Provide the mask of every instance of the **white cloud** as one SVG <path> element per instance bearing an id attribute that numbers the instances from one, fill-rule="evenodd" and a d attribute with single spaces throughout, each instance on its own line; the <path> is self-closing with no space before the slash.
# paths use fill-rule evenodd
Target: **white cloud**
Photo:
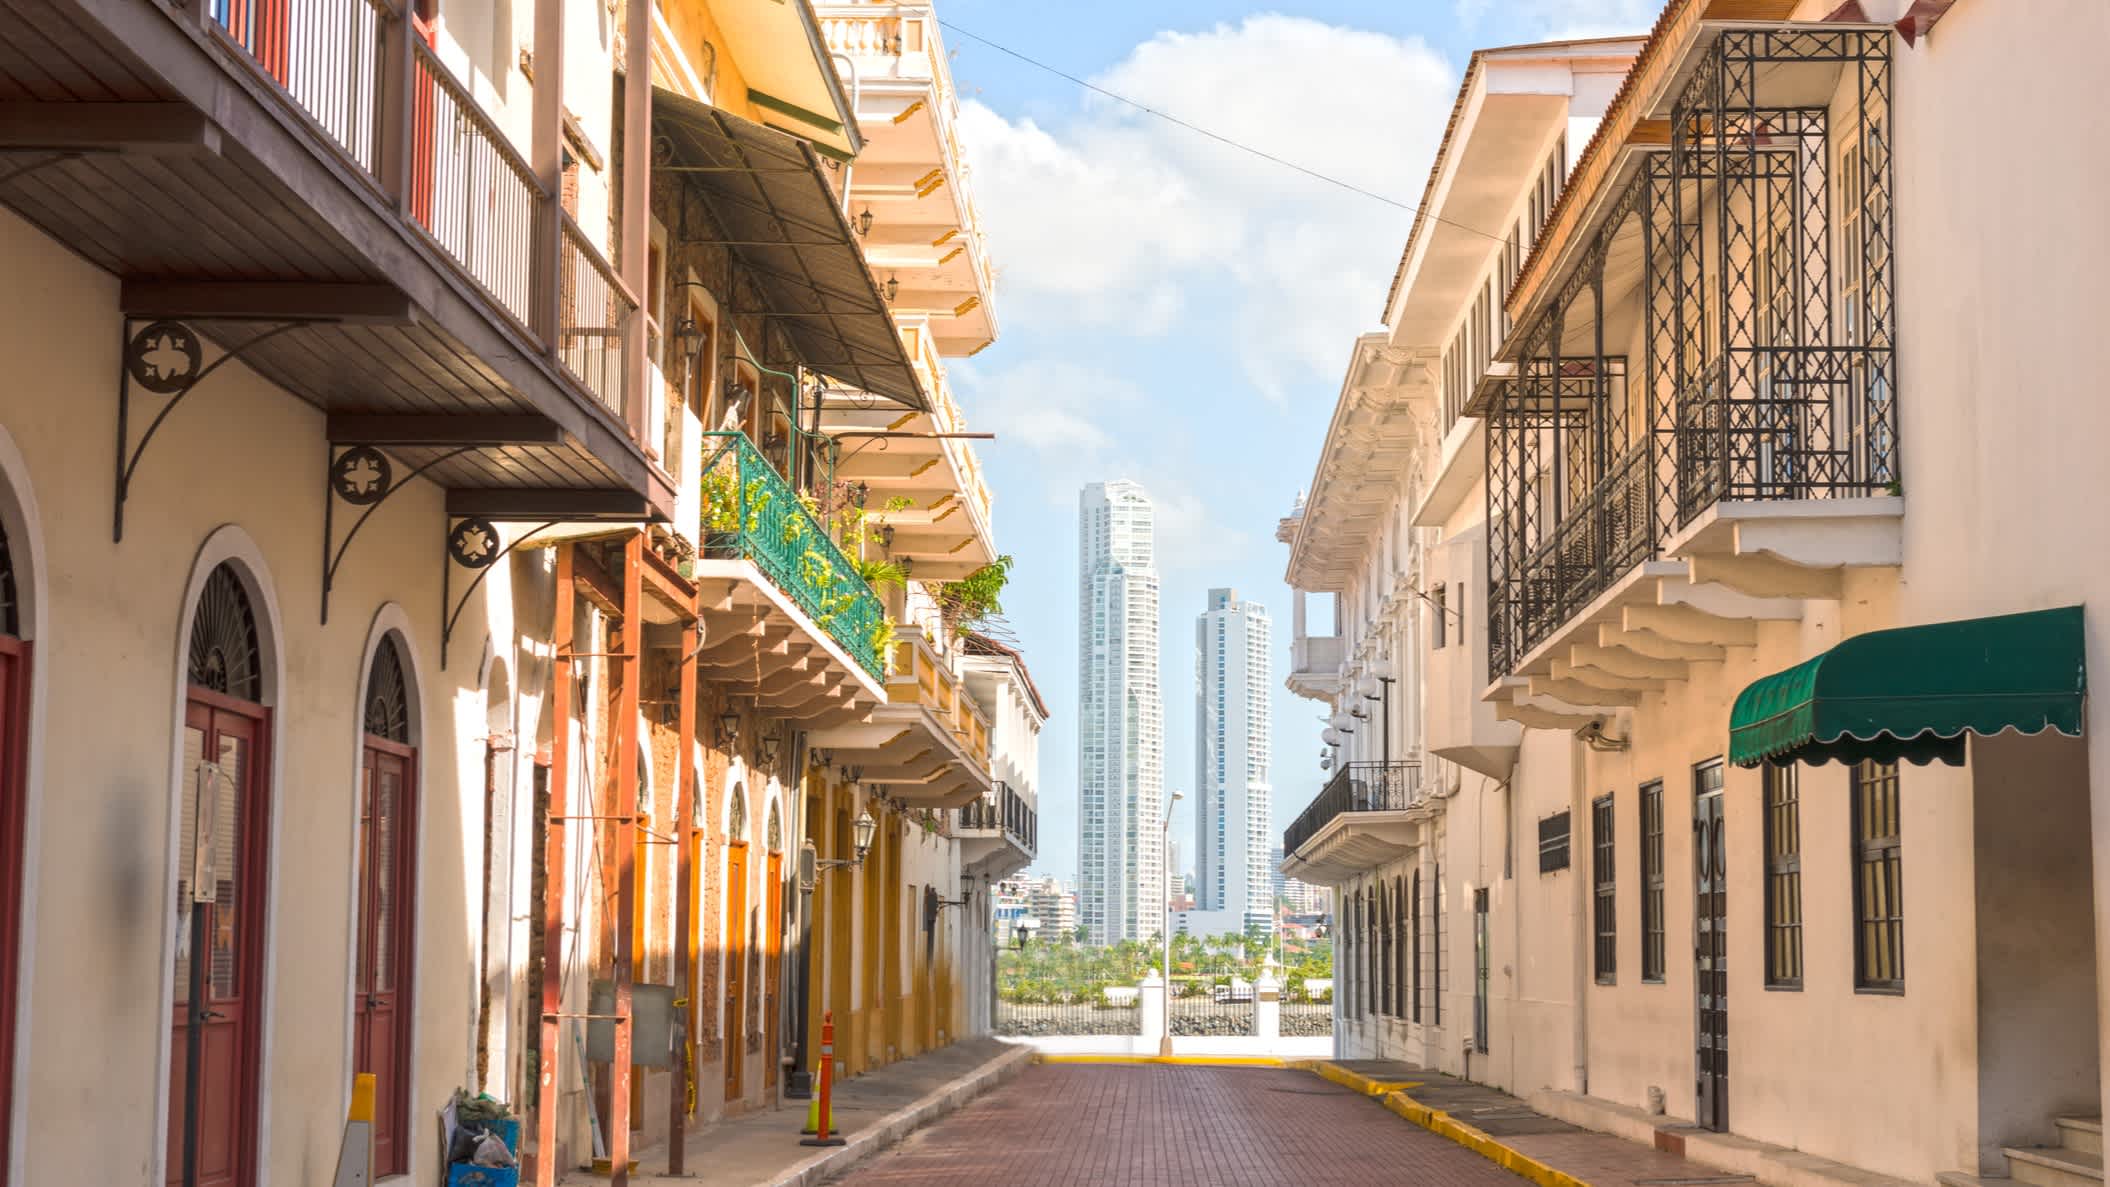
<path id="1" fill-rule="evenodd" d="M 1509 16 L 1547 41 L 1593 37 L 1643 34 L 1652 26 L 1662 7 L 1661 0 L 1517 0 Z M 1460 22 L 1469 30 L 1487 6 L 1487 0 L 1459 0 Z"/>
<path id="2" fill-rule="evenodd" d="M 1375 321 L 1411 215 L 1087 92 L 1071 115 L 1048 121 L 1009 120 L 975 101 L 964 105 L 962 135 L 1002 283 L 999 296 L 1008 322 L 1047 331 L 1115 332 L 1148 337 L 1190 324 L 1194 304 L 1228 305 L 1228 321 L 1214 333 L 1257 389 L 1274 400 L 1309 384 L 1332 385 L 1344 342 Z M 1457 84 L 1451 67 L 1425 43 L 1274 14 L 1195 33 L 1160 33 L 1093 81 L 1142 104 L 1398 201 L 1416 201 Z"/>

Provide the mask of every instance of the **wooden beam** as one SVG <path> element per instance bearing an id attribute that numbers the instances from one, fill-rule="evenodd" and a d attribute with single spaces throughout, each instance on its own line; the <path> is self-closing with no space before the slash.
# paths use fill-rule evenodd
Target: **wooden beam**
<path id="1" fill-rule="evenodd" d="M 294 281 L 172 281 L 128 279 L 121 284 L 121 311 L 132 317 L 219 320 L 309 321 L 407 326 L 418 320 L 417 311 L 405 292 L 389 284 Z"/>
<path id="2" fill-rule="evenodd" d="M 327 418 L 327 436 L 332 443 L 386 446 L 453 446 L 564 445 L 567 438 L 561 427 L 549 418 L 535 414 L 411 415 L 376 415 L 332 413 Z"/>
<path id="3" fill-rule="evenodd" d="M 591 553 L 573 548 L 573 567 L 577 588 L 584 593 L 606 613 L 616 617 L 622 614 L 622 588 L 611 574 L 592 557 Z"/>
<path id="4" fill-rule="evenodd" d="M 573 686 L 571 653 L 574 645 L 573 561 L 577 545 L 567 543 L 558 545 L 554 616 L 551 638 L 554 670 L 550 688 L 553 729 L 551 765 L 548 781 L 549 805 L 542 868 L 546 871 L 539 994 L 537 1065 L 539 1085 L 534 1112 L 534 1182 L 541 1187 L 554 1187 L 560 1094 L 558 1068 L 565 1023 L 560 1019 L 565 948 L 563 896 L 570 881 L 566 876 L 566 828 L 569 816 L 571 760 L 570 749 Z"/>
<path id="5" fill-rule="evenodd" d="M 200 110 L 183 102 L 134 102 L 0 101 L 0 150 L 165 153 L 220 152 L 222 132 Z"/>
<path id="6" fill-rule="evenodd" d="M 629 490 L 594 488 L 458 488 L 447 491 L 447 514 L 458 516 L 477 516 L 502 521 L 579 521 L 647 522 L 651 515 L 645 496 Z"/>

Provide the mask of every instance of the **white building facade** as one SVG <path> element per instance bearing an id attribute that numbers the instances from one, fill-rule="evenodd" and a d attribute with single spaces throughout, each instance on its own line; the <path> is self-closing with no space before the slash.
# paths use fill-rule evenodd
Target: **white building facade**
<path id="1" fill-rule="evenodd" d="M 1476 55 L 1386 311 L 1386 331 L 1360 340 L 1308 501 L 1284 526 L 1296 588 L 1340 597 L 1338 636 L 1300 642 L 1291 687 L 1333 703 L 1336 779 L 1286 837 L 1288 872 L 1338 888 L 1342 1054 L 1400 1057 L 1504 1087 L 1548 1114 L 1642 1140 L 1673 1132 L 1689 1157 L 1772 1181 L 2093 1181 L 2103 1072 L 2100 923 L 2110 902 L 2102 709 L 2084 697 L 2086 662 L 2105 658 L 2086 606 L 2110 589 L 2084 520 L 2105 496 L 2083 446 L 2104 418 L 2071 404 L 2072 378 L 2041 347 L 2082 334 L 2099 300 L 2066 261 L 2110 255 L 2102 224 L 2074 216 L 2100 184 L 2102 153 L 2072 154 L 2010 130 L 2032 110 L 2086 101 L 2089 51 L 2110 29 L 2100 5 L 1674 1 L 1645 41 L 1520 47 Z M 1390 714 L 1364 689 L 1395 677 Z M 1474 232 L 1520 225 L 1502 244 Z"/>
<path id="2" fill-rule="evenodd" d="M 1088 484 L 1080 497 L 1079 658 L 1079 914 L 1088 942 L 1101 944 L 1161 934 L 1165 907 L 1163 723 L 1159 668 L 1159 581 L 1154 562 L 1154 511 L 1143 486 L 1130 480 Z"/>
<path id="3" fill-rule="evenodd" d="M 1272 932 L 1275 872 L 1269 856 L 1274 842 L 1270 775 L 1271 631 L 1265 607 L 1238 598 L 1234 590 L 1219 588 L 1208 592 L 1208 606 L 1196 622 L 1196 702 L 1195 837 L 1196 911 L 1203 916 L 1200 926 L 1209 932 Z"/>

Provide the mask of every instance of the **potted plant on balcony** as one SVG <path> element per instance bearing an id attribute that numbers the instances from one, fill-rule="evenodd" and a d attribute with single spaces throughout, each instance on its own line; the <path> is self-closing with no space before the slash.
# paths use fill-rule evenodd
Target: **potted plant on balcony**
<path id="1" fill-rule="evenodd" d="M 1010 555 L 1002 555 L 959 580 L 940 584 L 935 592 L 942 619 L 948 630 L 956 634 L 963 634 L 986 625 L 1002 613 L 1000 599 L 1014 561 Z"/>

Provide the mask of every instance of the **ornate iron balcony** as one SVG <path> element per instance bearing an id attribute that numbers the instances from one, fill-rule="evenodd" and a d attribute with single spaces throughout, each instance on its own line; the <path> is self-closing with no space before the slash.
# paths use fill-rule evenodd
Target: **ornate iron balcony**
<path id="1" fill-rule="evenodd" d="M 1293 854 L 1341 814 L 1356 812 L 1401 811 L 1420 801 L 1420 762 L 1410 760 L 1389 762 L 1349 762 L 1338 769 L 1330 781 L 1284 833 L 1284 854 Z"/>
<path id="2" fill-rule="evenodd" d="M 720 443 L 702 471 L 704 555 L 749 560 L 870 674 L 883 681 L 886 676 L 885 650 L 890 632 L 880 600 L 802 498 L 741 432 L 706 433 Z"/>
<path id="3" fill-rule="evenodd" d="M 1899 477 L 1887 34 L 1791 25 L 1726 32 L 1708 49 L 1671 113 L 1671 152 L 1648 154 L 1582 246 L 1566 279 L 1524 311 L 1505 354 L 1516 370 L 1487 382 L 1490 673 L 1506 675 L 1534 648 L 1719 502 L 1834 499 L 1895 493 Z M 1811 67 L 1789 80 L 1784 62 Z M 1814 102 L 1837 89 L 1837 105 Z"/>

